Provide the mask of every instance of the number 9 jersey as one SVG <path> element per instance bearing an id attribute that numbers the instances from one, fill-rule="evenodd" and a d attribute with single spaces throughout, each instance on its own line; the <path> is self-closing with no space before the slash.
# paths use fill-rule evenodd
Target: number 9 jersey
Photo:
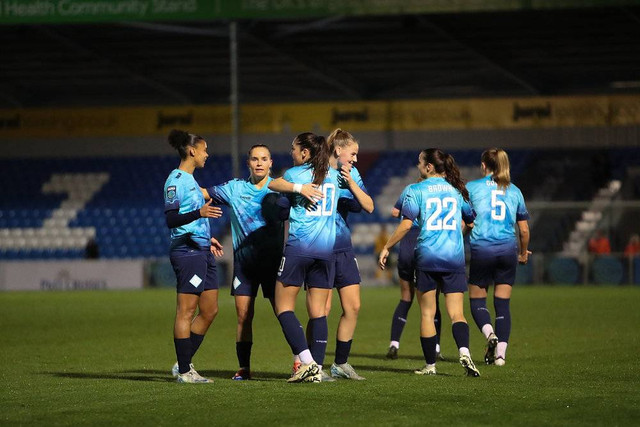
<path id="1" fill-rule="evenodd" d="M 506 189 L 499 189 L 489 174 L 483 178 L 469 182 L 466 186 L 469 192 L 471 202 L 476 212 L 477 216 L 470 238 L 471 250 L 481 249 L 490 250 L 493 255 L 500 255 L 506 253 L 512 253 L 517 246 L 517 241 L 514 226 L 515 222 L 529 219 L 529 215 L 520 189 L 511 183 Z"/>
<path id="2" fill-rule="evenodd" d="M 462 195 L 443 178 L 433 177 L 418 183 L 410 185 L 402 205 L 402 216 L 406 219 L 417 220 L 420 228 L 419 234 L 415 249 L 416 269 L 425 271 L 440 272 L 465 272 L 464 244 L 461 223 L 462 219 L 469 224 L 474 221 L 475 213 L 469 204 L 463 199 Z"/>
<path id="3" fill-rule="evenodd" d="M 302 196 L 298 194 L 289 195 L 291 206 L 289 221 L 289 235 L 285 250 L 289 251 L 294 250 L 295 255 L 328 260 L 332 258 L 333 251 L 336 235 L 336 219 L 339 194 L 338 173 L 330 167 L 320 189 L 323 193 L 324 198 L 317 203 L 313 209 L 307 209 L 308 201 Z M 313 168 L 309 165 L 299 165 L 291 168 L 285 172 L 283 178 L 290 182 L 304 184 L 313 182 Z"/>

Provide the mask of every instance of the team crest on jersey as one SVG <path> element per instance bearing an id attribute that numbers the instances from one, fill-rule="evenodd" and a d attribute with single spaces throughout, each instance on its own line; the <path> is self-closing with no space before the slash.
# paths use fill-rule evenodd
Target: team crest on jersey
<path id="1" fill-rule="evenodd" d="M 167 187 L 167 198 L 169 199 L 171 199 L 175 198 L 176 194 L 176 186 L 171 186 Z"/>

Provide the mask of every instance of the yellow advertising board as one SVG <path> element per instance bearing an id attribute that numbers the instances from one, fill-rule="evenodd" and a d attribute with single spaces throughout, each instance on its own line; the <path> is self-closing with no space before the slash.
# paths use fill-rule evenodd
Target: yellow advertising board
<path id="1" fill-rule="evenodd" d="M 450 100 L 382 101 L 261 104 L 246 104 L 241 107 L 241 132 L 249 134 L 267 134 L 296 133 L 310 130 L 324 134 L 339 126 L 354 132 L 371 131 L 407 131 L 581 127 L 598 127 L 632 125 L 640 125 L 640 95 L 623 96 L 549 97 Z M 231 130 L 231 109 L 225 105 L 192 105 L 186 106 L 56 109 L 0 109 L 0 139 L 22 138 L 109 137 L 164 135 L 172 128 L 183 128 L 201 134 L 229 134 Z"/>

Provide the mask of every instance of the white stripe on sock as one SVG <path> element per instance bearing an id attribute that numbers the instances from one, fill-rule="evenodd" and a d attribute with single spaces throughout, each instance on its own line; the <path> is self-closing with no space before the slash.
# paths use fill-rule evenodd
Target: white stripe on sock
<path id="1" fill-rule="evenodd" d="M 482 332 L 485 336 L 485 338 L 488 338 L 490 334 L 494 332 L 493 328 L 491 324 L 485 324 L 482 328 L 481 330 Z"/>

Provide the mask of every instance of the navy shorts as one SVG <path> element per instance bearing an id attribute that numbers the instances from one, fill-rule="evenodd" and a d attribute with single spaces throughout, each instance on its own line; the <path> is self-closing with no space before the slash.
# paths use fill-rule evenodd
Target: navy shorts
<path id="1" fill-rule="evenodd" d="M 499 255 L 489 254 L 485 251 L 473 250 L 471 252 L 469 283 L 486 289 L 492 284 L 507 284 L 512 286 L 515 282 L 516 272 L 518 261 L 517 252 L 507 253 Z"/>
<path id="2" fill-rule="evenodd" d="M 256 297 L 258 293 L 258 289 L 261 285 L 264 298 L 275 298 L 275 285 L 280 261 L 280 257 L 267 257 L 263 260 L 250 265 L 250 263 L 243 263 L 234 258 L 234 274 L 231 289 L 231 295 L 238 296 L 247 296 Z"/>
<path id="3" fill-rule="evenodd" d="M 412 228 L 399 243 L 397 270 L 400 279 L 411 282 L 415 281 L 415 248 L 420 229 Z"/>
<path id="4" fill-rule="evenodd" d="M 177 281 L 177 293 L 199 294 L 206 290 L 218 289 L 218 282 L 216 266 L 214 257 L 208 249 L 202 249 L 200 250 L 175 251 L 170 254 L 170 261 L 176 275 Z"/>
<path id="5" fill-rule="evenodd" d="M 361 283 L 361 278 L 357 261 L 353 250 L 347 250 L 349 251 L 339 252 L 334 254 L 335 260 L 335 273 L 334 286 L 339 289 L 347 286 Z"/>
<path id="6" fill-rule="evenodd" d="M 436 272 L 416 269 L 416 287 L 419 291 L 424 292 L 439 290 L 444 294 L 460 292 L 466 292 L 467 288 L 466 276 L 464 272 Z"/>
<path id="7" fill-rule="evenodd" d="M 323 259 L 300 256 L 289 254 L 285 253 L 281 260 L 278 272 L 278 280 L 283 284 L 289 286 L 304 286 L 314 288 L 333 289 L 335 274 L 335 263 L 333 259 Z"/>

